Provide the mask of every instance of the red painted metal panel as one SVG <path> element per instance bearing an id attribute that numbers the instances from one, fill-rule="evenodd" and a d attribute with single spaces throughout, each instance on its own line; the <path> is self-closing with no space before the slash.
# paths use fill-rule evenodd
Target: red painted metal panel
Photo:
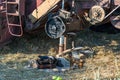
<path id="1" fill-rule="evenodd" d="M 37 8 L 40 4 L 43 4 L 41 3 L 45 1 L 43 0 L 26 0 L 26 15 L 28 15 L 33 12 L 33 10 Z"/>
<path id="2" fill-rule="evenodd" d="M 0 4 L 1 4 L 1 0 L 0 0 Z"/>
<path id="3" fill-rule="evenodd" d="M 2 10 L 2 0 L 0 0 L 0 10 Z"/>
<path id="4" fill-rule="evenodd" d="M 25 0 L 20 0 L 20 15 L 25 15 Z"/>

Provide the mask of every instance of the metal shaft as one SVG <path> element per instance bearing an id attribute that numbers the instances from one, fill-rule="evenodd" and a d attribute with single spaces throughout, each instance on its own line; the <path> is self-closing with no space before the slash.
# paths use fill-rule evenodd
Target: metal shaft
<path id="1" fill-rule="evenodd" d="M 65 1 L 63 0 L 62 1 L 62 9 L 64 9 L 64 5 Z"/>
<path id="2" fill-rule="evenodd" d="M 62 35 L 59 39 L 59 53 L 62 53 L 64 50 L 64 35 Z"/>

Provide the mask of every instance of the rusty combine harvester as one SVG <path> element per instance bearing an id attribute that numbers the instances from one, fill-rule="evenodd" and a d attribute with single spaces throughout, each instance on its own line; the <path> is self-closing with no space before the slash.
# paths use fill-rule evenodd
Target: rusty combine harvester
<path id="1" fill-rule="evenodd" d="M 0 0 L 0 44 L 1 46 L 7 44 L 14 36 L 19 37 L 23 35 L 24 35 L 25 32 L 31 33 L 45 27 L 45 30 L 48 36 L 52 38 L 58 38 L 67 32 L 72 31 L 77 31 L 82 30 L 92 25 L 100 25 L 105 23 L 110 22 L 114 25 L 113 26 L 119 29 L 120 29 L 120 0 Z"/>

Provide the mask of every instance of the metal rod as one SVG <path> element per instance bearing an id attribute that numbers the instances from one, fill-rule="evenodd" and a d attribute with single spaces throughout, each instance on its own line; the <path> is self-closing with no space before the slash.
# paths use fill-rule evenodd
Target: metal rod
<path id="1" fill-rule="evenodd" d="M 110 13 L 106 15 L 104 19 L 106 19 L 108 17 L 116 10 L 120 7 L 120 5 L 119 5 L 114 9 L 110 12 Z"/>
<path id="2" fill-rule="evenodd" d="M 73 51 L 75 51 L 80 50 L 84 48 L 82 47 L 75 47 L 77 48 L 68 49 L 64 51 L 63 51 L 56 56 L 60 56 L 67 55 L 65 54 Z"/>
<path id="3" fill-rule="evenodd" d="M 68 49 L 67 48 L 67 35 L 65 35 L 64 38 L 64 50 Z"/>
<path id="4" fill-rule="evenodd" d="M 59 53 L 62 53 L 64 50 L 64 35 L 62 35 L 59 39 Z"/>
<path id="5" fill-rule="evenodd" d="M 75 44 L 73 40 L 72 42 L 72 49 L 76 48 L 75 47 Z"/>
<path id="6" fill-rule="evenodd" d="M 64 5 L 65 1 L 63 0 L 62 1 L 62 9 L 64 9 Z"/>
<path id="7" fill-rule="evenodd" d="M 72 0 L 72 14 L 75 14 L 75 0 Z"/>

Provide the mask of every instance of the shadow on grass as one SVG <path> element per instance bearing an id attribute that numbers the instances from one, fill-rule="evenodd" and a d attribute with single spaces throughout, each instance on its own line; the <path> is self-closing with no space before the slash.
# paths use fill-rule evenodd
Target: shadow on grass
<path id="1" fill-rule="evenodd" d="M 13 68 L 14 66 L 15 68 L 17 64 L 18 66 L 16 67 L 21 69 L 21 67 L 23 68 L 24 66 L 28 64 L 28 60 L 33 59 L 33 56 L 35 59 L 37 55 L 31 55 L 34 54 L 48 54 L 51 49 L 53 53 L 55 49 L 57 52 L 58 48 L 58 39 L 51 39 L 43 32 L 39 33 L 41 34 L 25 36 L 20 38 L 16 38 L 13 42 L 3 48 L 0 52 L 0 54 L 9 54 L 4 56 L 3 55 L 4 59 L 3 58 L 2 63 L 6 63 L 8 67 Z M 103 28 L 101 29 L 99 28 L 101 31 L 97 31 L 97 32 L 89 30 L 80 31 L 75 39 L 75 45 L 77 46 L 93 48 L 92 49 L 97 52 L 96 53 L 102 50 L 104 54 L 105 53 L 110 53 L 108 52 L 119 54 L 120 52 L 120 35 L 118 32 L 117 34 L 113 33 L 111 34 L 104 30 L 104 32 L 102 29 L 105 29 Z M 108 57 L 108 60 L 111 60 L 112 58 L 112 62 L 104 62 L 100 62 L 99 57 L 98 59 L 96 58 L 94 62 L 91 58 L 91 60 L 88 60 L 88 61 L 84 68 L 82 69 L 66 72 L 65 77 L 66 79 L 66 75 L 70 77 L 78 77 L 79 80 L 80 76 L 80 75 L 84 76 L 88 75 L 88 79 L 90 74 L 93 76 L 94 74 L 90 72 L 94 70 L 94 71 L 96 70 L 91 68 L 96 68 L 101 66 L 106 69 L 106 67 L 103 67 L 107 65 L 108 69 L 109 72 L 112 68 L 109 69 L 109 67 L 114 66 L 112 65 L 107 63 L 113 63 L 114 59 L 114 57 L 112 54 L 109 59 Z M 21 70 L 26 74 L 27 78 L 32 78 L 39 75 L 39 77 L 41 72 L 35 72 L 39 70 L 33 71 L 29 70 L 27 71 Z M 22 74 L 23 76 L 23 72 L 21 73 L 19 73 L 21 80 L 25 77 L 21 77 Z M 101 26 L 98 27 L 105 27 L 106 30 L 106 27 L 110 27 L 107 25 Z M 103 59 L 107 57 L 104 57 L 100 56 L 100 59 L 101 57 L 103 61 L 106 61 Z M 6 73 L 8 75 L 8 73 L 10 73 L 9 75 L 11 75 L 12 74 L 9 72 L 4 72 L 2 73 Z M 112 30 L 110 31 L 107 29 L 109 32 L 113 32 Z M 27 72 L 29 73 L 33 73 L 31 74 L 27 74 Z M 23 54 L 20 54 L 21 52 Z M 16 55 L 12 55 L 15 54 L 17 54 Z M 98 65 L 98 66 L 96 65 L 97 63 Z M 1 67 L 4 68 L 4 67 L 5 66 Z M 14 71 L 12 70 L 11 70 L 12 72 Z M 16 76 L 17 78 L 19 77 L 17 76 Z M 10 78 L 8 79 L 12 78 L 11 76 Z M 13 79 L 12 79 L 10 80 L 15 80 Z M 55 48 L 52 49 L 50 48 Z M 15 53 L 20 53 L 18 54 Z M 76 74 L 77 72 L 77 76 Z M 38 78 L 37 76 L 36 78 Z M 74 78 L 73 80 L 75 80 Z M 10 57 L 11 56 L 13 57 Z M 39 74 L 36 74 L 37 73 Z"/>
<path id="2" fill-rule="evenodd" d="M 16 39 L 12 41 L 13 42 L 9 44 L 1 49 L 0 52 L 2 54 L 12 53 L 12 54 L 16 53 L 14 54 L 19 53 L 31 54 L 38 53 L 36 54 L 44 53 L 48 53 L 49 49 L 54 48 L 57 50 L 58 46 L 58 40 L 56 39 L 52 39 L 47 36 L 45 32 L 41 31 L 43 32 L 39 32 L 41 33 L 35 35 L 31 34 L 23 36 L 24 37 L 16 38 Z"/>
<path id="3" fill-rule="evenodd" d="M 96 52 L 97 50 L 98 52 L 100 48 L 98 47 L 104 48 L 105 51 L 112 51 L 114 53 L 119 53 L 120 51 L 120 36 L 119 38 L 120 34 L 120 30 L 119 30 L 115 28 L 109 23 L 106 24 L 98 26 L 94 26 L 90 27 L 90 30 L 82 31 L 79 33 L 78 34 L 78 38 L 76 40 L 76 45 L 79 46 L 87 46 L 91 48 L 95 48 L 95 49 L 97 48 Z"/>
<path id="4" fill-rule="evenodd" d="M 110 23 L 108 24 L 103 25 L 99 26 L 96 26 L 98 27 L 94 26 L 90 27 L 90 29 L 88 30 L 84 30 L 76 33 L 78 34 L 76 38 L 75 39 L 75 44 L 76 46 L 87 47 L 85 46 L 92 48 L 96 51 L 99 51 L 99 48 L 98 47 L 104 48 L 106 52 L 107 51 L 111 50 L 114 54 L 115 51 L 115 53 L 119 53 L 120 51 L 120 33 L 119 35 L 120 30 L 118 30 L 114 28 L 113 27 Z M 26 35 L 20 38 L 16 38 L 13 42 L 3 48 L 0 52 L 1 54 L 14 53 L 12 54 L 20 53 L 31 54 L 35 54 L 35 53 L 39 54 L 44 53 L 42 54 L 47 54 L 51 48 L 54 48 L 54 50 L 58 51 L 58 47 L 59 39 L 52 39 L 48 37 L 44 31 L 41 31 L 41 32 L 35 35 L 29 34 L 31 35 Z M 70 46 L 70 44 L 67 45 Z"/>

